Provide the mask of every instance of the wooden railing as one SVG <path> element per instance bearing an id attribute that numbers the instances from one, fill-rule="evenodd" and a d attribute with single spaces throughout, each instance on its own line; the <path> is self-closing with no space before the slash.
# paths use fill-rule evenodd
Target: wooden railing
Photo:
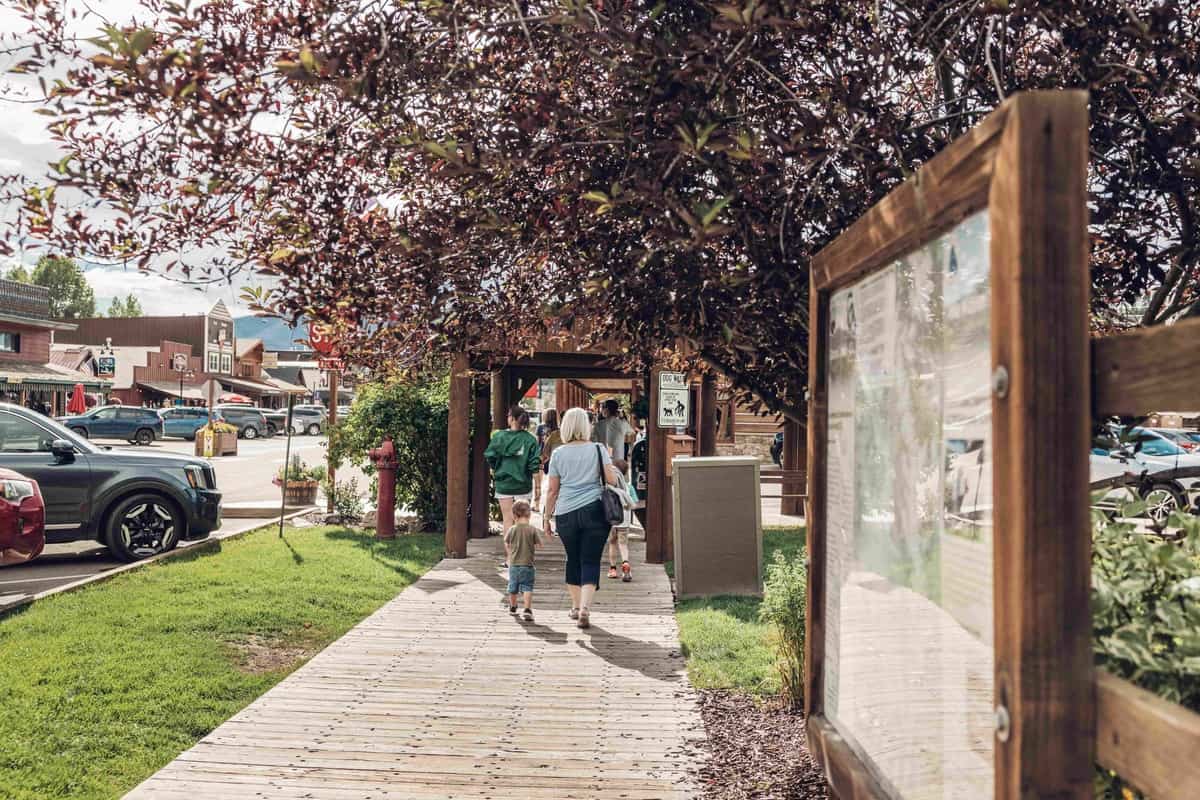
<path id="1" fill-rule="evenodd" d="M 1100 670 L 1096 680 L 1096 746 L 1098 763 L 1155 800 L 1194 800 L 1200 797 L 1200 714 L 1161 698 L 1126 681 Z M 1188 320 L 1174 325 L 1144 329 L 1094 340 L 1092 349 L 1093 413 L 1098 419 L 1118 415 L 1138 416 L 1165 409 L 1190 409 L 1200 401 L 1200 320 Z"/>

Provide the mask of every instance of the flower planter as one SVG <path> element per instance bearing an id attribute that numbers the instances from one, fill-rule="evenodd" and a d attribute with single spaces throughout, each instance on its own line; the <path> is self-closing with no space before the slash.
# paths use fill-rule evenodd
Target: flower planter
<path id="1" fill-rule="evenodd" d="M 236 431 L 230 432 L 219 431 L 213 434 L 213 448 L 212 457 L 217 457 L 238 454 L 238 439 Z M 205 457 L 204 446 L 205 433 L 202 429 L 197 431 L 195 438 L 195 456 Z"/>
<path id="2" fill-rule="evenodd" d="M 319 483 L 315 480 L 289 480 L 284 488 L 284 506 L 306 506 L 315 504 Z M 274 478 L 273 483 L 278 486 L 283 483 L 279 478 Z"/>

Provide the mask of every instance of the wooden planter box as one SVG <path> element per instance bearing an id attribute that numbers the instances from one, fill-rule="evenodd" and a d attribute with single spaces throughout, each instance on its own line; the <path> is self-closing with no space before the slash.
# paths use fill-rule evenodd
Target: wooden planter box
<path id="1" fill-rule="evenodd" d="M 213 457 L 217 457 L 229 455 L 236 455 L 238 451 L 238 437 L 236 432 L 218 432 L 213 435 Z M 195 437 L 195 455 L 204 457 L 204 431 L 198 431 Z"/>
<path id="2" fill-rule="evenodd" d="M 306 506 L 315 505 L 319 482 L 315 480 L 289 480 L 284 488 L 284 506 Z M 272 481 L 278 486 L 283 483 L 277 478 Z"/>

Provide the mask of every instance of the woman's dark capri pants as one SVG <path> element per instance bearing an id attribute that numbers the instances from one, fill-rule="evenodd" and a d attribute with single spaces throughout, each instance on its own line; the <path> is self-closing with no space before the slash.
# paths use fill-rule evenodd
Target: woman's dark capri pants
<path id="1" fill-rule="evenodd" d="M 606 520 L 601 500 L 596 500 L 588 505 L 561 515 L 555 514 L 557 531 L 566 551 L 565 584 L 581 586 L 590 583 L 599 588 L 602 554 L 610 533 L 610 526 Z"/>

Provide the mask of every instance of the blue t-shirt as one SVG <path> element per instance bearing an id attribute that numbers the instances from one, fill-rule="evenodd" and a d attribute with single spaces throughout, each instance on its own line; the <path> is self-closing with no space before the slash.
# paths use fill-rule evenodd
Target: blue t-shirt
<path id="1" fill-rule="evenodd" d="M 598 462 L 601 457 L 605 465 L 611 464 L 611 459 L 605 448 L 592 442 L 564 444 L 555 448 L 550 458 L 547 475 L 560 478 L 560 488 L 554 515 L 562 515 L 586 506 L 600 499 L 601 493 L 601 474 Z"/>

